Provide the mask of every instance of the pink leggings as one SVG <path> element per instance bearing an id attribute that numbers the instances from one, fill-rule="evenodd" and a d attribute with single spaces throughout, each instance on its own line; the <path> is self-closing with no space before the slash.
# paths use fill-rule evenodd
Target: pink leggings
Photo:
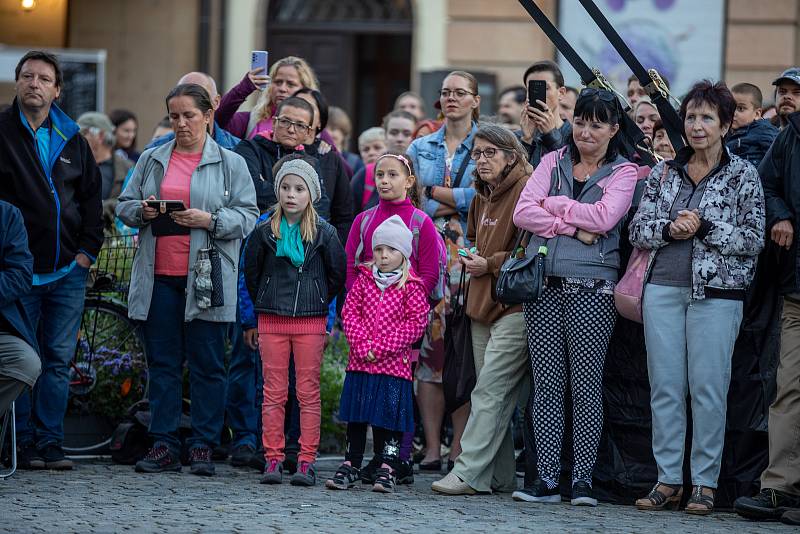
<path id="1" fill-rule="evenodd" d="M 288 380 L 289 358 L 293 353 L 296 378 L 296 388 L 300 411 L 300 423 L 301 435 L 299 441 L 300 449 L 298 461 L 315 462 L 320 436 L 321 405 L 320 396 L 320 369 L 324 345 L 325 334 L 275 334 L 259 333 L 259 340 L 263 373 L 262 440 L 267 461 L 274 459 L 282 462 L 284 458 L 285 437 L 284 432 L 285 406 L 288 395 Z"/>

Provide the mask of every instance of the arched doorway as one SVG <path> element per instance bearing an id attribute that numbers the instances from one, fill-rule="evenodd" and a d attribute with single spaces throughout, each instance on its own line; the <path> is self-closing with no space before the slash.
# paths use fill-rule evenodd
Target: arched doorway
<path id="1" fill-rule="evenodd" d="M 384 114 L 390 111 L 395 98 L 410 87 L 412 49 L 411 38 L 413 23 L 412 0 L 270 0 L 267 17 L 266 47 L 273 61 L 288 55 L 302 56 L 310 62 L 319 79 L 322 90 L 330 104 L 339 106 L 347 111 L 353 123 L 352 150 L 358 149 L 355 145 L 358 133 L 371 126 L 377 125 Z"/>

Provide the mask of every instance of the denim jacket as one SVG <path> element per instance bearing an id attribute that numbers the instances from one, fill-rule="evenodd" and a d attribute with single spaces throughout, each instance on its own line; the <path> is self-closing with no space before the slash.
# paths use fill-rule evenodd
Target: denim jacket
<path id="1" fill-rule="evenodd" d="M 446 126 L 442 126 L 439 130 L 427 136 L 414 140 L 407 151 L 422 187 L 435 186 L 444 186 L 445 164 L 447 156 L 447 147 L 445 141 L 445 134 Z M 453 188 L 453 193 L 457 208 L 462 220 L 466 222 L 470 204 L 475 194 L 473 186 L 473 173 L 475 169 L 475 162 L 469 160 L 475 132 L 477 131 L 477 124 L 473 123 L 471 132 L 456 149 L 452 165 L 451 176 L 454 182 L 458 171 L 467 157 L 468 163 L 462 178 L 458 186 Z M 423 209 L 432 219 L 441 203 L 432 199 L 426 199 Z"/>

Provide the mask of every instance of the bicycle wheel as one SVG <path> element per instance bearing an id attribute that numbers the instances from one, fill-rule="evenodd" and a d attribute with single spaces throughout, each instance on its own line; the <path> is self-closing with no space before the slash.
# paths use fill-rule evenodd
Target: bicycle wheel
<path id="1" fill-rule="evenodd" d="M 98 297 L 86 298 L 74 359 L 71 363 L 68 405 L 64 421 L 64 451 L 73 454 L 107 454 L 112 434 L 134 403 L 147 398 L 149 382 L 145 349 L 139 325 L 127 317 L 127 309 L 119 303 Z"/>

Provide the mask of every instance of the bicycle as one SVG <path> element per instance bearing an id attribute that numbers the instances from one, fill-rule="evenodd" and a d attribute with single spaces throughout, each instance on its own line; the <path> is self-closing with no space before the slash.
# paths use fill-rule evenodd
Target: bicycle
<path id="1" fill-rule="evenodd" d="M 146 353 L 140 325 L 127 316 L 127 297 L 133 260 L 136 250 L 135 236 L 112 235 L 106 237 L 106 241 L 88 275 L 86 293 L 75 353 L 70 365 L 68 405 L 64 420 L 64 451 L 69 454 L 107 454 L 113 433 L 132 405 L 147 397 L 149 382 Z"/>

